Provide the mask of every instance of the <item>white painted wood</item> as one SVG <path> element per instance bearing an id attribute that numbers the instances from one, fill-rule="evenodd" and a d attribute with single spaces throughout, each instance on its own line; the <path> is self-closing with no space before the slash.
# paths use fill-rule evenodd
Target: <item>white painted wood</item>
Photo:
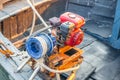
<path id="1" fill-rule="evenodd" d="M 25 58 L 23 59 L 24 56 L 27 56 L 27 53 L 24 51 L 20 52 L 11 42 L 0 33 L 0 40 L 4 41 L 3 42 L 7 47 L 8 48 L 13 52 L 14 52 L 15 55 L 10 58 L 6 58 L 3 54 L 0 53 L 0 66 L 1 64 L 3 68 L 16 80 L 28 80 L 31 75 L 33 72 L 33 71 L 29 65 L 28 67 L 27 63 L 22 70 L 20 72 L 16 73 L 15 71 L 16 71 L 18 66 L 24 61 L 28 58 Z M 42 80 L 37 74 L 36 77 L 35 76 L 34 80 Z"/>
<path id="2" fill-rule="evenodd" d="M 25 10 L 29 8 L 30 8 L 30 7 L 26 0 L 18 0 L 12 3 L 10 3 L 10 4 L 5 6 L 4 9 L 0 10 L 0 22 L 5 19 L 20 12 Z M 35 0 L 35 6 L 36 6 L 44 2 L 49 1 L 47 0 Z M 3 16 L 2 17 L 2 15 L 3 15 Z"/>

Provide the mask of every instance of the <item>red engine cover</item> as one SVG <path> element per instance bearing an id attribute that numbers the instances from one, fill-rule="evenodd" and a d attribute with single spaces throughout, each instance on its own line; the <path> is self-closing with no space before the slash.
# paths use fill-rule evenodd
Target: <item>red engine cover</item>
<path id="1" fill-rule="evenodd" d="M 84 35 L 83 31 L 80 29 L 78 29 L 74 31 L 70 34 L 70 38 L 67 39 L 65 43 L 66 45 L 73 46 L 78 45 L 83 41 Z"/>
<path id="2" fill-rule="evenodd" d="M 69 21 L 75 24 L 76 28 L 81 28 L 85 23 L 85 19 L 81 16 L 78 15 L 74 13 L 68 12 L 65 13 L 60 16 L 61 23 L 68 21 Z"/>

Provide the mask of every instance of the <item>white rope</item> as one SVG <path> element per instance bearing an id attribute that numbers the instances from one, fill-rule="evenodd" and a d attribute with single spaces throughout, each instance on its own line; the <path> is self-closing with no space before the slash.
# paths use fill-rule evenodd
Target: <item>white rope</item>
<path id="1" fill-rule="evenodd" d="M 34 11 L 33 12 L 33 19 L 31 29 L 28 39 L 32 34 L 35 26 L 36 15 Z M 34 0 L 32 0 L 32 3 L 34 7 Z"/>
<path id="2" fill-rule="evenodd" d="M 51 45 L 53 51 L 54 44 L 53 46 L 53 42 L 50 37 L 46 34 L 45 34 L 47 37 L 47 39 L 48 37 L 50 42 L 51 42 L 50 46 Z"/>
<path id="3" fill-rule="evenodd" d="M 41 44 L 41 45 L 43 49 L 42 56 L 43 56 L 47 53 L 47 49 L 48 50 L 46 41 L 42 38 L 40 37 L 35 37 Z"/>
<path id="4" fill-rule="evenodd" d="M 44 25 L 45 27 L 49 27 L 41 16 L 32 4 L 30 0 L 27 0 L 28 3 L 34 12 L 38 17 Z M 50 31 L 52 30 L 48 29 L 49 32 L 52 32 Z"/>
<path id="5" fill-rule="evenodd" d="M 70 68 L 63 70 L 56 70 L 52 69 L 44 64 L 45 63 L 39 63 L 40 65 L 41 66 L 47 70 L 54 73 L 63 73 L 75 70 L 79 69 L 80 65 L 76 66 L 77 67 Z"/>

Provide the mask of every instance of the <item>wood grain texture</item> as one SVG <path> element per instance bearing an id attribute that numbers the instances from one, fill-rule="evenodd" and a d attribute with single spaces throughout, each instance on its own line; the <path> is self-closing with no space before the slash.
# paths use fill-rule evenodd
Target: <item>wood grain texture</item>
<path id="1" fill-rule="evenodd" d="M 10 33 L 10 18 L 7 18 L 9 19 L 5 19 L 3 22 L 3 27 L 4 25 L 3 30 L 3 32 L 4 36 L 8 38 L 9 40 L 11 36 Z"/>
<path id="2" fill-rule="evenodd" d="M 2 9 L 4 4 L 9 1 L 13 1 L 11 0 L 0 0 L 0 11 Z"/>
<path id="3" fill-rule="evenodd" d="M 16 41 L 15 45 L 19 47 L 19 46 L 23 45 L 24 39 L 22 38 L 21 37 L 18 41 L 18 38 L 24 34 L 27 30 L 29 27 L 30 29 L 33 19 L 33 12 L 31 8 L 29 8 L 16 14 L 8 18 L 3 21 L 3 25 L 1 27 L 0 25 L 0 29 L 4 29 L 2 31 L 5 37 L 6 37 L 12 41 L 13 39 L 13 41 L 16 40 L 15 43 Z M 44 13 L 49 7 L 50 5 L 56 1 L 58 0 L 47 0 L 42 2 L 38 5 L 36 5 L 36 8 L 40 14 Z M 39 17 L 36 17 L 36 21 L 38 18 Z"/>
<path id="4" fill-rule="evenodd" d="M 11 39 L 15 38 L 17 35 L 17 25 L 16 16 L 14 16 L 10 18 L 10 31 Z"/>

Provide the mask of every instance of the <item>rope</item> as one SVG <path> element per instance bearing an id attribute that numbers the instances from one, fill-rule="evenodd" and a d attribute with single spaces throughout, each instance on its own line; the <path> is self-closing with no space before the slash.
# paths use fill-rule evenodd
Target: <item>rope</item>
<path id="1" fill-rule="evenodd" d="M 33 19 L 31 29 L 30 33 L 28 38 L 32 35 L 35 25 L 36 16 L 34 10 L 33 13 Z M 34 5 L 34 0 L 32 0 L 32 4 Z"/>
<path id="2" fill-rule="evenodd" d="M 63 73 L 75 70 L 79 69 L 80 65 L 76 66 L 77 67 L 70 68 L 63 70 L 55 70 L 50 68 L 43 63 L 40 63 L 40 67 L 41 66 L 47 70 L 51 72 L 58 73 Z"/>
<path id="3" fill-rule="evenodd" d="M 28 3 L 34 12 L 38 17 L 44 25 L 45 27 L 49 27 L 41 16 L 32 4 L 30 0 L 27 0 Z M 52 30 L 48 29 L 49 32 L 52 32 L 50 31 Z"/>
<path id="4" fill-rule="evenodd" d="M 47 48 L 47 44 L 45 40 L 43 38 L 39 37 L 35 37 L 41 44 L 43 49 L 42 56 L 44 56 L 46 54 L 48 49 Z"/>

